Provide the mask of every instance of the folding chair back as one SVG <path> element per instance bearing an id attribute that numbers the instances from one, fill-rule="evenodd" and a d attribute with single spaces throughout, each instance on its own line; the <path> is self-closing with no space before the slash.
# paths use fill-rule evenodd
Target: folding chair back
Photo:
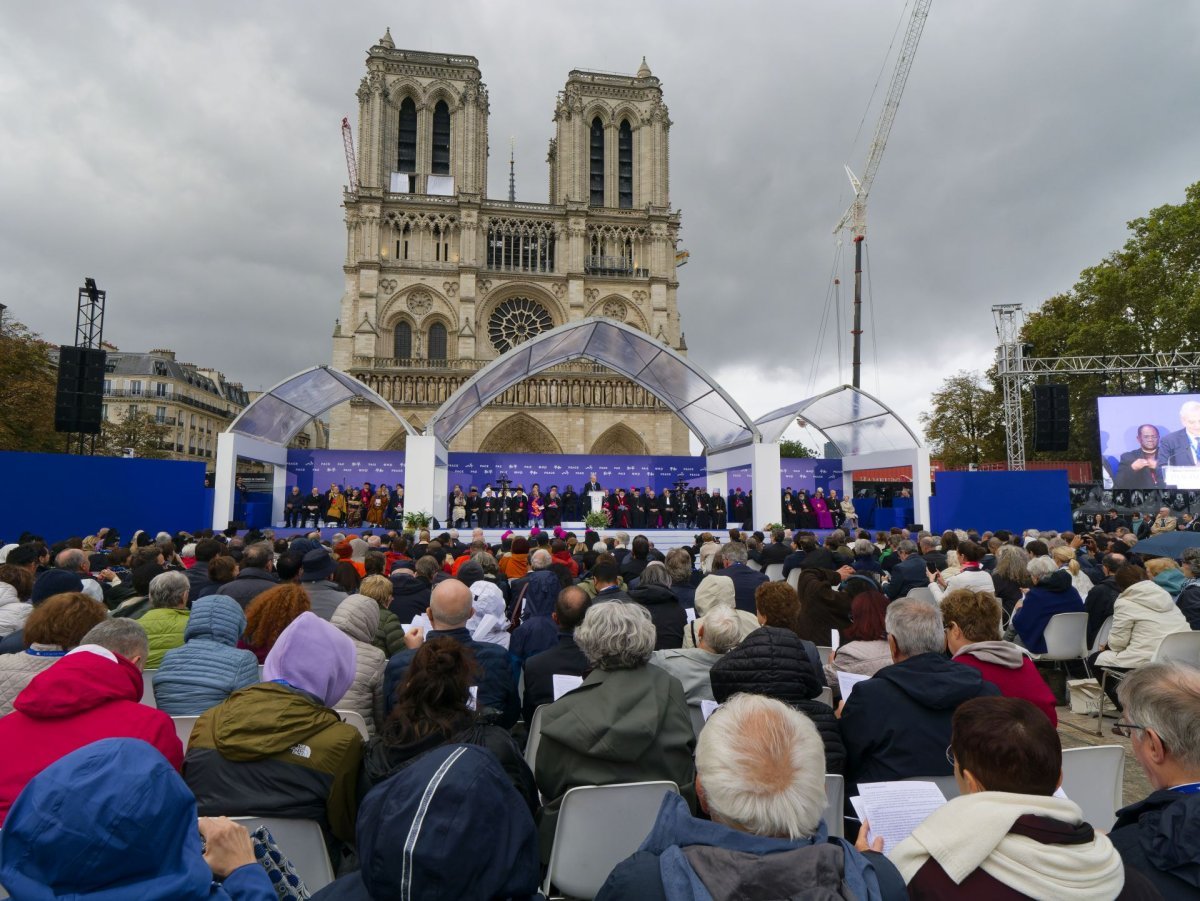
<path id="1" fill-rule="evenodd" d="M 191 733 L 199 717 L 197 716 L 171 716 L 177 735 L 186 753 Z"/>
<path id="2" fill-rule="evenodd" d="M 664 795 L 678 792 L 677 784 L 669 781 L 601 785 L 571 788 L 562 799 L 543 893 L 551 898 L 551 885 L 566 897 L 588 899 L 595 896 L 615 866 L 636 851 L 654 824 Z"/>
<path id="3" fill-rule="evenodd" d="M 836 774 L 827 774 L 825 778 L 826 804 L 823 815 L 828 833 L 832 837 L 844 837 L 844 795 L 845 785 L 843 776 Z"/>
<path id="4" fill-rule="evenodd" d="M 528 726 L 528 735 L 525 750 L 525 760 L 531 771 L 535 769 L 536 756 L 540 740 L 541 724 L 543 709 L 549 705 L 543 704 L 536 708 Z"/>
<path id="5" fill-rule="evenodd" d="M 265 825 L 275 840 L 282 854 L 291 862 L 311 893 L 315 893 L 335 879 L 320 823 L 314 820 L 251 816 L 232 817 L 252 833 L 261 825 Z"/>
<path id="6" fill-rule="evenodd" d="M 834 706 L 832 689 L 828 686 L 823 689 L 818 697 L 818 700 L 832 707 Z"/>
<path id="7" fill-rule="evenodd" d="M 783 563 L 772 563 L 765 568 L 764 572 L 771 581 L 780 581 L 784 578 L 782 574 L 783 568 Z"/>
<path id="8" fill-rule="evenodd" d="M 1062 752 L 1063 792 L 1082 809 L 1086 821 L 1096 829 L 1107 832 L 1115 822 L 1115 812 L 1123 806 L 1123 779 L 1125 760 L 1125 749 L 1117 744 L 1066 749 Z"/>
<path id="9" fill-rule="evenodd" d="M 757 571 L 761 571 L 762 569 L 761 564 L 754 560 L 746 560 L 746 566 L 751 569 Z"/>
<path id="10" fill-rule="evenodd" d="M 817 646 L 819 656 L 823 665 L 827 665 L 832 657 L 833 649 L 831 646 Z"/>
<path id="11" fill-rule="evenodd" d="M 1194 631 L 1186 631 L 1167 635 L 1161 642 L 1157 650 L 1154 658 L 1156 662 L 1171 662 L 1188 664 L 1194 667 L 1200 667 L 1200 632 Z"/>
<path id="12" fill-rule="evenodd" d="M 346 724 L 354 726 L 360 733 L 365 743 L 370 737 L 368 728 L 364 717 L 359 713 L 355 711 L 340 709 L 334 710 Z"/>

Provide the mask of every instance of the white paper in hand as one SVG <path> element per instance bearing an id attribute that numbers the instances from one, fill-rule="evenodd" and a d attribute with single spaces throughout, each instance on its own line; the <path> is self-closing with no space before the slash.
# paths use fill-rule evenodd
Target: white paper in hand
<path id="1" fill-rule="evenodd" d="M 579 676 L 564 674 L 555 674 L 552 676 L 553 698 L 556 701 L 565 694 L 581 686 L 583 682 L 583 678 Z"/>
<path id="2" fill-rule="evenodd" d="M 696 612 L 694 608 L 685 608 L 686 621 L 689 623 L 696 621 Z"/>
<path id="3" fill-rule="evenodd" d="M 837 651 L 840 645 L 840 635 L 839 631 L 835 629 L 831 629 L 831 655 Z"/>
<path id="4" fill-rule="evenodd" d="M 705 699 L 700 701 L 700 706 L 705 723 L 715 710 L 719 708 L 720 704 L 714 700 L 709 700 Z"/>
<path id="5" fill-rule="evenodd" d="M 855 685 L 870 678 L 870 676 L 856 674 L 839 671 L 837 675 L 840 694 L 843 701 L 847 701 L 851 694 Z"/>
<path id="6" fill-rule="evenodd" d="M 947 802 L 936 783 L 917 781 L 896 782 L 861 783 L 859 789 L 867 820 L 870 824 L 869 841 L 878 836 L 884 838 L 884 854 L 889 853 L 932 813 Z"/>

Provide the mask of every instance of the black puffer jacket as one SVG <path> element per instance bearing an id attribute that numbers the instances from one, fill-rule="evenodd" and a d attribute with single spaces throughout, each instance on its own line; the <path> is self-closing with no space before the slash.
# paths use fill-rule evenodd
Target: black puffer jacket
<path id="1" fill-rule="evenodd" d="M 738 692 L 763 695 L 779 700 L 806 714 L 816 727 L 824 742 L 827 773 L 842 774 L 844 769 L 845 751 L 833 709 L 817 699 L 825 686 L 823 676 L 813 665 L 803 642 L 790 630 L 765 625 L 751 633 L 735 648 L 723 656 L 711 669 L 710 678 L 714 699 L 722 703 Z"/>

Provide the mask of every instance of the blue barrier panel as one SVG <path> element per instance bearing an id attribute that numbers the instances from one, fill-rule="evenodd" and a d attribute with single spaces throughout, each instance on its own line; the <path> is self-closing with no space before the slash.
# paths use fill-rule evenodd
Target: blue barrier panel
<path id="1" fill-rule="evenodd" d="M 1045 530 L 1070 530 L 1072 522 L 1067 470 L 1038 470 L 1033 471 L 965 472 L 939 472 L 936 481 L 937 492 L 931 503 L 932 532 L 940 532 L 949 529 L 975 529 L 979 531 L 1005 529 L 1015 532 L 1030 528 Z"/>
<path id="2" fill-rule="evenodd" d="M 6 485 L 21 492 L 0 508 L 0 540 L 13 541 L 25 530 L 42 536 L 51 543 L 68 537 L 92 535 L 103 526 L 115 528 L 126 543 L 138 528 L 149 532 L 205 529 L 211 525 L 211 506 L 206 506 L 205 463 L 195 462 L 12 452 L 0 452 L 0 477 Z"/>

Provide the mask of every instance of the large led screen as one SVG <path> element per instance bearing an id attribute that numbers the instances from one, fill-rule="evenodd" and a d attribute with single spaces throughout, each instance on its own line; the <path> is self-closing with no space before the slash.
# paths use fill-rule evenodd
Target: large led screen
<path id="1" fill-rule="evenodd" d="M 1106 475 L 1114 488 L 1135 489 L 1175 488 L 1200 489 L 1200 394 L 1166 395 L 1100 397 L 1097 402 L 1101 453 Z"/>

